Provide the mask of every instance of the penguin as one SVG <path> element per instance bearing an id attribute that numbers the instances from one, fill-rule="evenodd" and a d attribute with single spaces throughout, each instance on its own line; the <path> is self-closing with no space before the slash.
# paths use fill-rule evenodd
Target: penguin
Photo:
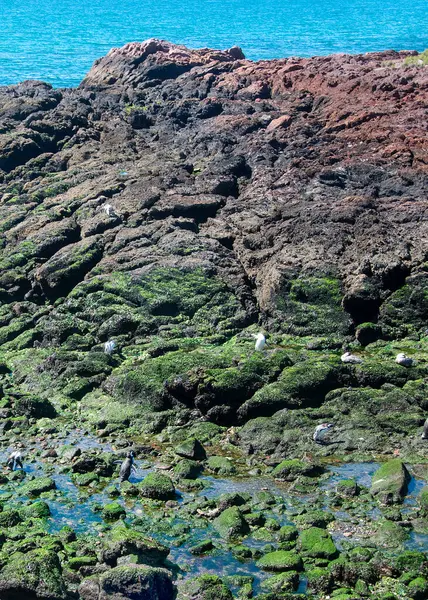
<path id="1" fill-rule="evenodd" d="M 324 438 L 325 432 L 334 427 L 334 424 L 330 423 L 324 423 L 317 426 L 313 434 L 313 440 L 314 442 L 322 445 L 325 444 Z"/>
<path id="2" fill-rule="evenodd" d="M 265 337 L 263 333 L 261 332 L 260 331 L 258 335 L 254 334 L 253 333 L 253 337 L 256 339 L 255 348 L 256 351 L 263 351 L 264 348 L 267 342 Z"/>
<path id="3" fill-rule="evenodd" d="M 359 364 L 363 362 L 362 359 L 357 356 L 352 354 L 349 352 L 345 352 L 341 357 L 341 361 L 344 363 L 355 364 Z"/>
<path id="4" fill-rule="evenodd" d="M 131 474 L 134 469 L 135 471 L 134 458 L 134 454 L 131 450 L 127 455 L 124 461 L 122 462 L 119 475 L 121 484 L 124 481 L 128 481 Z"/>
<path id="5" fill-rule="evenodd" d="M 23 470 L 22 456 L 20 451 L 13 451 L 10 455 L 6 463 L 8 468 L 12 471 L 13 471 L 19 468 Z"/>
<path id="6" fill-rule="evenodd" d="M 415 361 L 411 358 L 407 356 L 403 353 L 399 353 L 394 361 L 398 364 L 405 367 L 410 367 L 414 365 Z"/>
<path id="7" fill-rule="evenodd" d="M 423 432 L 421 436 L 421 438 L 425 440 L 428 439 L 428 419 L 426 419 L 423 428 Z"/>

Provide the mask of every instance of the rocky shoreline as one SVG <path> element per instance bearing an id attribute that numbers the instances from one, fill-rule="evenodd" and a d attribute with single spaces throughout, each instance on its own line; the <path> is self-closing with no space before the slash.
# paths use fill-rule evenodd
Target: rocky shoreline
<path id="1" fill-rule="evenodd" d="M 420 439 L 428 407 L 428 199 L 427 135 L 428 75 L 425 53 L 397 52 L 251 62 L 235 47 L 227 51 L 191 50 L 155 39 L 114 49 L 96 63 L 78 89 L 55 89 L 36 81 L 0 88 L 0 452 L 4 463 L 12 450 L 21 449 L 25 468 L 0 473 L 0 600 L 174 600 L 328 598 L 337 600 L 425 598 L 428 593 L 428 441 Z M 133 448 L 138 471 L 119 486 L 118 463 Z M 326 421 L 335 424 L 324 446 L 312 442 L 314 427 Z M 253 335 L 264 330 L 268 342 L 263 352 L 255 352 Z M 401 351 L 415 360 L 408 369 L 394 361 Z M 358 364 L 343 363 L 340 358 L 347 349 L 360 358 Z"/>

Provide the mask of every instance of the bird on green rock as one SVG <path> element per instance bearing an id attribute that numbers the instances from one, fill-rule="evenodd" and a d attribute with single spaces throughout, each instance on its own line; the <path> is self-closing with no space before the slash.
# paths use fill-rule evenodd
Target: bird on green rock
<path id="1" fill-rule="evenodd" d="M 19 468 L 23 470 L 22 455 L 20 451 L 13 451 L 10 455 L 6 463 L 8 468 L 13 471 Z"/>
<path id="2" fill-rule="evenodd" d="M 324 437 L 327 431 L 334 427 L 334 424 L 330 423 L 325 423 L 318 425 L 315 429 L 313 436 L 313 441 L 317 443 L 322 445 L 326 443 L 324 439 Z"/>
<path id="3" fill-rule="evenodd" d="M 128 481 L 130 476 L 132 472 L 136 470 L 134 463 L 134 452 L 130 451 L 121 465 L 119 474 L 120 482 Z"/>
<path id="4" fill-rule="evenodd" d="M 255 348 L 256 351 L 263 351 L 267 342 L 266 339 L 265 335 L 261 332 L 257 333 L 259 334 L 252 334 L 255 339 L 256 339 Z"/>

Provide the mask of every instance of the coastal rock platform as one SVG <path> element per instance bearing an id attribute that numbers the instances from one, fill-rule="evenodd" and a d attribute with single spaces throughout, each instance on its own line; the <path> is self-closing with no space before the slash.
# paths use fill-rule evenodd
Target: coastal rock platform
<path id="1" fill-rule="evenodd" d="M 116 48 L 97 61 L 77 89 L 57 89 L 36 80 L 0 89 L 0 459 L 5 463 L 12 450 L 22 452 L 23 469 L 0 472 L 0 599 L 195 600 L 238 597 L 274 600 L 334 598 L 338 600 L 428 598 L 427 440 L 420 438 L 428 407 L 428 69 L 426 55 L 408 51 L 251 62 L 237 46 L 228 50 L 190 49 L 157 39 Z M 118 482 L 119 466 L 132 449 L 137 465 L 127 481 Z M 324 423 L 325 438 L 313 442 L 314 428 Z M 255 338 L 262 330 L 268 343 L 256 352 Z M 395 362 L 399 352 L 413 359 L 405 366 Z M 341 362 L 344 351 L 355 355 L 353 362 Z"/>

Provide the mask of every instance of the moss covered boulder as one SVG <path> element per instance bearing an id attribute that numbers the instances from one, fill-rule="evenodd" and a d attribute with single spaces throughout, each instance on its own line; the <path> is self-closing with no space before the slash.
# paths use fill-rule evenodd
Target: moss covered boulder
<path id="1" fill-rule="evenodd" d="M 169 548 L 157 541 L 143 534 L 120 523 L 113 527 L 103 542 L 104 546 L 100 554 L 101 561 L 111 566 L 116 566 L 118 558 L 129 555 L 133 555 L 138 557 L 138 563 L 147 564 L 154 566 L 161 566 L 169 553 Z"/>
<path id="2" fill-rule="evenodd" d="M 196 438 L 193 437 L 188 439 L 183 442 L 175 449 L 175 453 L 179 456 L 188 459 L 198 461 L 202 461 L 206 459 L 206 452 L 203 446 L 200 441 Z"/>
<path id="3" fill-rule="evenodd" d="M 167 500 L 175 498 L 175 489 L 172 481 L 170 477 L 163 473 L 151 472 L 145 478 L 139 485 L 140 494 L 144 497 L 159 500 Z"/>
<path id="4" fill-rule="evenodd" d="M 116 521 L 126 516 L 126 512 L 123 506 L 116 502 L 105 505 L 102 511 L 102 516 L 104 520 L 109 521 Z"/>
<path id="5" fill-rule="evenodd" d="M 333 580 L 332 574 L 328 569 L 320 568 L 313 568 L 306 572 L 306 576 L 308 581 L 308 589 L 312 592 L 320 593 L 321 592 L 329 592 L 332 586 Z"/>
<path id="6" fill-rule="evenodd" d="M 277 479 L 285 481 L 294 481 L 298 476 L 302 475 L 311 477 L 319 475 L 325 470 L 319 465 L 302 461 L 297 459 L 283 460 L 273 471 L 272 475 Z"/>
<path id="7" fill-rule="evenodd" d="M 359 495 L 360 489 L 357 483 L 354 479 L 348 479 L 339 481 L 336 485 L 336 493 L 341 496 L 348 497 L 353 497 Z"/>
<path id="8" fill-rule="evenodd" d="M 131 598 L 149 600 L 175 600 L 176 593 L 170 572 L 165 569 L 141 565 L 118 566 L 98 576 L 92 577 L 83 581 L 78 590 L 79 596 L 81 600 L 123 600 Z"/>
<path id="9" fill-rule="evenodd" d="M 69 597 L 63 580 L 61 567 L 57 553 L 47 549 L 39 548 L 23 554 L 19 552 L 11 555 L 7 563 L 0 571 L 0 597 L 7 599 L 16 599 L 65 600 Z"/>
<path id="10" fill-rule="evenodd" d="M 22 395 L 14 402 L 14 414 L 38 419 L 41 418 L 54 418 L 57 414 L 55 409 L 51 402 L 46 398 L 30 395 Z"/>
<path id="11" fill-rule="evenodd" d="M 298 539 L 298 547 L 302 555 L 310 557 L 331 560 L 338 555 L 338 551 L 329 533 L 324 529 L 312 527 L 301 532 Z"/>
<path id="12" fill-rule="evenodd" d="M 206 574 L 184 582 L 182 586 L 180 586 L 180 597 L 184 599 L 201 600 L 233 600 L 233 595 L 229 589 L 218 576 Z"/>
<path id="13" fill-rule="evenodd" d="M 292 525 L 285 525 L 280 528 L 278 535 L 281 542 L 287 542 L 296 540 L 298 536 L 298 532 L 297 528 Z"/>
<path id="14" fill-rule="evenodd" d="M 405 528 L 400 526 L 397 522 L 386 519 L 377 522 L 377 530 L 372 539 L 378 545 L 387 548 L 398 548 L 405 542 L 409 535 L 409 531 Z"/>
<path id="15" fill-rule="evenodd" d="M 230 538 L 243 536 L 249 533 L 250 529 L 248 524 L 239 508 L 236 506 L 231 506 L 223 511 L 213 522 L 213 525 L 216 531 L 224 538 Z"/>
<path id="16" fill-rule="evenodd" d="M 402 501 L 407 492 L 407 488 L 410 477 L 408 470 L 400 459 L 392 459 L 381 466 L 375 473 L 372 478 L 371 493 L 378 498 L 384 504 L 397 503 Z"/>
<path id="17" fill-rule="evenodd" d="M 22 521 L 22 517 L 18 511 L 11 508 L 6 508 L 0 512 L 0 527 L 5 528 L 13 527 Z"/>
<path id="18" fill-rule="evenodd" d="M 45 492 L 56 489 L 56 485 L 54 480 L 49 477 L 38 477 L 29 481 L 22 486 L 21 490 L 21 494 L 25 496 L 35 497 Z"/>
<path id="19" fill-rule="evenodd" d="M 278 594 L 277 598 L 283 598 L 282 593 L 292 592 L 297 589 L 299 581 L 299 573 L 295 571 L 285 571 L 261 581 L 261 588 L 267 592 L 270 592 L 274 594 Z"/>
<path id="20" fill-rule="evenodd" d="M 25 519 L 32 518 L 48 518 L 51 514 L 49 506 L 46 502 L 42 501 L 37 501 L 27 506 L 22 509 L 21 514 Z"/>
<path id="21" fill-rule="evenodd" d="M 202 471 L 202 466 L 196 461 L 183 458 L 175 465 L 174 470 L 174 474 L 176 478 L 183 479 L 196 479 Z"/>
<path id="22" fill-rule="evenodd" d="M 213 472 L 218 475 L 227 477 L 236 474 L 236 469 L 231 460 L 225 457 L 221 456 L 212 456 L 208 458 L 208 468 Z"/>
<path id="23" fill-rule="evenodd" d="M 279 550 L 273 552 L 267 553 L 258 560 L 257 565 L 260 568 L 267 571 L 274 571 L 279 572 L 292 570 L 293 571 L 298 571 L 302 569 L 303 565 L 301 557 L 296 552 L 290 551 Z"/>

